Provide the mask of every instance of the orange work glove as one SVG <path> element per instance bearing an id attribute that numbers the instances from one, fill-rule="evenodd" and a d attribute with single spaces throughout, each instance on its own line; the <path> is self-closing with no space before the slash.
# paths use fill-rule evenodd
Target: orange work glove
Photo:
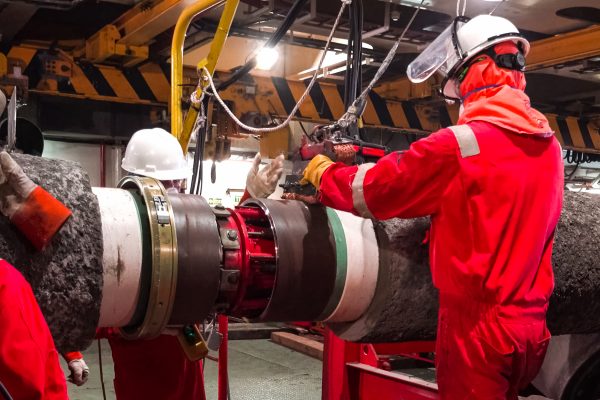
<path id="1" fill-rule="evenodd" d="M 42 250 L 72 214 L 70 210 L 50 194 L 36 184 L 25 174 L 20 166 L 5 152 L 1 152 L 0 157 L 0 210 L 31 242 L 38 250 Z"/>
<path id="2" fill-rule="evenodd" d="M 311 183 L 318 191 L 319 189 L 322 176 L 327 169 L 335 163 L 331 159 L 326 156 L 322 155 L 316 155 L 310 162 L 304 171 L 302 181 L 301 179 L 300 184 L 305 185 Z"/>

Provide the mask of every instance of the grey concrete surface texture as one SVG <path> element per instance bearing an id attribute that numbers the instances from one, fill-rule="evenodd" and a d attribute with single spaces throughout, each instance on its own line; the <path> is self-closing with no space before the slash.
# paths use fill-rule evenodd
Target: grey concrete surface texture
<path id="1" fill-rule="evenodd" d="M 46 249 L 40 252 L 36 251 L 33 247 L 6 218 L 0 218 L 0 256 L 16 267 L 28 280 L 48 323 L 57 347 L 61 351 L 70 351 L 87 348 L 93 339 L 99 316 L 102 282 L 102 257 L 103 247 L 100 214 L 97 200 L 91 189 L 87 174 L 78 163 L 14 154 L 13 158 L 21 165 L 24 171 L 35 183 L 39 184 L 67 206 L 73 214 Z"/>

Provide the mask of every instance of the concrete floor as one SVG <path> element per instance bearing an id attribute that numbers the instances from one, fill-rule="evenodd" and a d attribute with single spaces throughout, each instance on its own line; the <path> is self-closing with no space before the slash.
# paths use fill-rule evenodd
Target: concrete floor
<path id="1" fill-rule="evenodd" d="M 267 340 L 241 340 L 230 342 L 229 356 L 230 360 L 230 378 L 231 400 L 282 400 L 321 400 L 321 381 L 322 365 L 320 361 L 282 347 Z M 82 388 L 69 383 L 69 391 L 71 400 L 99 400 L 103 399 L 100 381 L 97 343 L 84 353 L 86 361 L 91 370 L 89 382 Z M 107 342 L 103 340 L 101 344 L 105 386 L 107 393 L 107 399 L 115 399 L 113 384 L 114 373 L 110 350 Z M 217 363 L 207 360 L 205 370 L 207 400 L 217 400 Z M 65 363 L 62 368 L 67 370 Z"/>
<path id="2" fill-rule="evenodd" d="M 322 365 L 319 361 L 275 344 L 268 340 L 238 340 L 230 342 L 230 378 L 231 400 L 321 400 L 321 383 Z M 84 387 L 78 387 L 69 383 L 70 400 L 103 400 L 100 381 L 97 343 L 85 352 L 85 358 L 91 370 L 90 379 Z M 104 379 L 108 400 L 115 400 L 113 384 L 114 373 L 111 353 L 107 342 L 102 340 L 102 357 L 104 369 Z M 208 359 L 205 370 L 207 400 L 217 400 L 217 364 Z M 539 396 L 530 396 L 521 400 L 550 400 Z M 63 370 L 68 371 L 63 361 Z"/>

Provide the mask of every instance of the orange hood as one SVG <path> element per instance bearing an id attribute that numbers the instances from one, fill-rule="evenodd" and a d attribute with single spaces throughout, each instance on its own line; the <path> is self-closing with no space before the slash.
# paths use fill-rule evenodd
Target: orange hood
<path id="1" fill-rule="evenodd" d="M 524 73 L 499 67 L 488 55 L 481 55 L 471 65 L 467 74 L 460 87 L 464 110 L 460 115 L 458 123 L 463 124 L 473 121 L 484 121 L 519 134 L 530 134 L 545 137 L 551 137 L 554 133 L 550 127 L 547 119 L 543 114 L 531 107 L 530 100 L 524 91 L 526 84 Z M 517 47 L 511 42 L 505 42 L 495 46 L 496 54 L 517 53 Z"/>

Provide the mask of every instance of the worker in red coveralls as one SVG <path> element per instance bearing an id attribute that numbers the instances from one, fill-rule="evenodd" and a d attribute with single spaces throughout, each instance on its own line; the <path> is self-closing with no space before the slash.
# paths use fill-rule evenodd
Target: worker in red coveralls
<path id="1" fill-rule="evenodd" d="M 68 398 L 65 380 L 51 334 L 29 284 L 19 272 L 6 261 L 0 259 L 0 397 L 33 400 L 64 400 Z M 70 211 L 60 202 L 47 192 L 28 178 L 7 152 L 1 152 L 0 157 L 0 208 L 3 215 L 7 217 L 40 252 L 71 215 Z"/>
<path id="2" fill-rule="evenodd" d="M 114 386 L 117 400 L 151 399 L 174 400 L 205 399 L 202 361 L 189 361 L 175 335 L 164 334 L 155 339 L 131 341 L 121 338 L 119 334 L 110 329 L 103 329 L 98 332 L 98 337 L 107 338 L 111 347 L 115 374 Z M 178 141 L 162 128 L 140 130 L 135 133 L 129 143 L 121 167 L 132 174 L 150 177 L 161 181 L 167 192 L 180 192 L 183 180 L 189 178 L 190 170 Z M 256 156 L 247 180 L 246 198 L 267 196 L 274 192 L 283 170 L 283 157 L 279 157 L 269 166 L 259 171 L 260 155 Z M 81 359 L 80 353 L 73 353 L 74 361 Z"/>
<path id="3" fill-rule="evenodd" d="M 439 289 L 440 301 L 436 350 L 437 380 L 441 399 L 516 400 L 518 391 L 530 383 L 541 367 L 550 337 L 545 318 L 553 285 L 551 261 L 554 233 L 561 212 L 563 192 L 563 169 L 561 149 L 545 117 L 532 108 L 525 92 L 524 61 L 530 46 L 510 21 L 496 16 L 482 15 L 471 19 L 459 18 L 409 65 L 407 73 L 412 82 L 422 82 L 437 71 L 445 77 L 442 86 L 444 95 L 462 102 L 458 126 L 442 129 L 415 143 L 403 154 L 393 153 L 372 164 L 349 167 L 320 156 L 312 160 L 305 171 L 305 179 L 320 189 L 320 200 L 325 205 L 373 219 L 408 218 L 431 216 L 430 259 L 434 284 Z"/>

